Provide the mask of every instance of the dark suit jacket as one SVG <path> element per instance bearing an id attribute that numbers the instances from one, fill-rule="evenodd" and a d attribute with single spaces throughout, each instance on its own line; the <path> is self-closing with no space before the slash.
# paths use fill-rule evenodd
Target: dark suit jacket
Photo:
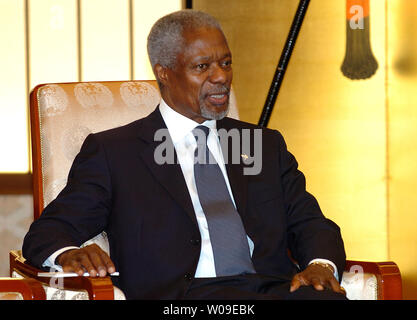
<path id="1" fill-rule="evenodd" d="M 158 108 L 149 116 L 122 127 L 90 135 L 86 139 L 70 170 L 67 185 L 55 200 L 47 206 L 39 219 L 32 224 L 23 244 L 23 255 L 31 263 L 39 267 L 50 254 L 65 246 L 78 246 L 103 230 L 107 231 L 110 247 L 110 255 L 121 275 L 112 279 L 129 299 L 175 299 L 183 297 L 194 275 L 200 255 L 201 239 L 191 200 L 179 164 L 158 165 L 154 160 L 154 150 L 161 143 L 153 140 L 155 131 L 166 127 Z M 305 177 L 297 168 L 297 163 L 292 154 L 288 152 L 283 138 L 278 131 L 262 128 L 262 172 L 257 175 L 243 175 L 244 164 L 226 164 L 226 168 L 237 207 L 247 233 L 254 243 L 253 264 L 258 274 L 290 277 L 297 271 L 288 254 L 288 248 L 302 270 L 313 258 L 324 258 L 333 261 L 342 274 L 346 255 L 338 226 L 324 217 L 315 198 L 305 190 Z M 228 118 L 216 122 L 218 129 L 260 129 L 254 125 Z"/>

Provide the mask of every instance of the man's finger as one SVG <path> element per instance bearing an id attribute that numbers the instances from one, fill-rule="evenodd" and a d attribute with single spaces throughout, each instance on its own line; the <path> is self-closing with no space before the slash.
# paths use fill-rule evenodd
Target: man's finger
<path id="1" fill-rule="evenodd" d="M 107 275 L 107 272 L 111 273 L 115 272 L 115 267 L 113 263 L 107 253 L 100 248 L 99 246 L 95 245 L 92 246 L 88 248 L 90 249 L 87 251 L 89 255 L 91 260 L 98 271 L 99 272 L 99 276 L 103 277 Z"/>
<path id="2" fill-rule="evenodd" d="M 345 290 L 344 292 L 338 281 L 334 278 L 333 278 L 329 280 L 331 288 L 334 292 L 336 292 L 340 293 L 345 294 Z"/>
<path id="3" fill-rule="evenodd" d="M 106 252 L 102 251 L 100 251 L 100 255 L 102 260 L 104 263 L 107 269 L 107 272 L 110 274 L 116 271 L 116 269 L 112 261 Z"/>
<path id="4" fill-rule="evenodd" d="M 71 260 L 65 261 L 65 262 L 62 266 L 63 271 L 66 272 L 74 272 L 81 276 L 84 272 L 84 271 L 81 265 L 78 261 L 70 259 Z"/>
<path id="5" fill-rule="evenodd" d="M 94 262 L 92 262 L 89 255 L 83 253 L 81 257 L 80 258 L 81 265 L 84 267 L 89 274 L 90 276 L 95 277 L 97 274 L 98 273 L 96 268 L 94 264 Z"/>
<path id="6" fill-rule="evenodd" d="M 75 272 L 79 275 L 83 275 L 84 272 L 88 272 L 92 278 L 98 275 L 101 277 L 105 277 L 107 273 L 111 273 L 115 272 L 115 267 L 113 263 L 107 253 L 101 249 L 98 245 L 94 244 L 85 247 L 81 249 L 75 249 L 69 250 L 63 253 L 57 258 L 58 262 L 63 268 L 64 272 Z"/>
<path id="7" fill-rule="evenodd" d="M 322 286 L 321 281 L 317 278 L 312 278 L 310 282 L 311 282 L 311 284 L 316 290 L 321 291 L 324 289 L 323 284 Z"/>
<path id="8" fill-rule="evenodd" d="M 300 278 L 298 274 L 296 274 L 293 278 L 291 282 L 290 288 L 290 292 L 292 292 L 296 291 L 300 287 L 302 283 Z"/>
<path id="9" fill-rule="evenodd" d="M 88 255 L 96 271 L 97 269 L 99 276 L 103 277 L 106 276 L 107 272 L 107 269 L 105 264 L 102 260 L 98 250 L 91 250 L 93 251 L 88 251 Z"/>

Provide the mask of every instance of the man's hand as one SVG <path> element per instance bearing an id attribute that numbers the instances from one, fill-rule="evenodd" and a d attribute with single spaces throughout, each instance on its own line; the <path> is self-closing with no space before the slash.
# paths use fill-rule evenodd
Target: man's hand
<path id="1" fill-rule="evenodd" d="M 316 290 L 321 291 L 327 288 L 332 290 L 335 292 L 345 294 L 344 290 L 334 276 L 331 270 L 325 266 L 318 264 L 310 264 L 305 270 L 295 275 L 291 281 L 290 292 L 294 292 L 301 286 L 313 286 Z"/>
<path id="2" fill-rule="evenodd" d="M 115 272 L 115 266 L 106 252 L 102 250 L 97 244 L 92 244 L 85 247 L 78 249 L 71 249 L 60 254 L 56 259 L 57 263 L 62 266 L 64 272 L 74 272 L 81 276 L 84 272 L 88 272 L 92 278 L 97 276 L 104 277 L 108 274 Z"/>

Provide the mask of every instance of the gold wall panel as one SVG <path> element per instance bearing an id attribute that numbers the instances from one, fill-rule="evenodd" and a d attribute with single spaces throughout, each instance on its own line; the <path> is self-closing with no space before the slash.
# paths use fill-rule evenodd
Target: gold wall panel
<path id="1" fill-rule="evenodd" d="M 130 79 L 130 63 L 129 0 L 80 0 L 81 28 L 81 81 L 122 80 Z"/>
<path id="2" fill-rule="evenodd" d="M 388 0 L 388 37 L 389 41 L 388 50 L 389 73 L 388 100 L 389 107 L 388 120 L 388 139 L 389 183 L 389 209 L 388 213 L 389 233 L 389 252 L 390 258 L 399 264 L 403 276 L 404 298 L 417 299 L 417 273 L 416 269 L 417 257 L 417 234 L 416 230 L 417 206 L 417 198 L 415 193 L 417 186 L 417 90 L 417 1 L 401 0 Z"/>
<path id="3" fill-rule="evenodd" d="M 381 1 L 371 1 L 371 45 L 380 67 L 375 75 L 367 80 L 352 81 L 342 75 L 340 68 L 345 52 L 346 32 L 345 1 L 312 1 L 280 94 L 270 126 L 281 130 L 286 138 L 290 149 L 296 155 L 307 178 L 309 190 L 317 196 L 324 213 L 341 226 L 348 257 L 352 259 L 384 260 L 388 259 L 387 245 L 386 162 L 386 130 L 385 57 L 385 3 Z"/>
<path id="4" fill-rule="evenodd" d="M 28 149 L 28 140 L 26 102 L 26 63 L 25 14 L 25 6 L 23 0 L 0 0 L 1 25 L 0 32 L 0 42 L 2 45 L 0 52 L 0 68 L 1 72 L 0 83 L 0 172 L 28 172 L 29 168 Z"/>

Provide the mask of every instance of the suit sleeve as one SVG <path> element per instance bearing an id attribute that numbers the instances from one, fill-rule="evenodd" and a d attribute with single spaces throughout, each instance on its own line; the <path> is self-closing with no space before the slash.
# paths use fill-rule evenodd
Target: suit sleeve
<path id="1" fill-rule="evenodd" d="M 57 197 L 44 210 L 39 219 L 32 223 L 29 230 L 24 239 L 22 251 L 25 258 L 36 267 L 41 268 L 44 261 L 54 252 L 66 246 L 79 246 L 105 229 L 111 207 L 111 191 L 110 174 L 107 163 L 105 151 L 95 135 L 91 134 L 87 137 L 73 163 L 68 176 L 67 184 Z"/>
<path id="2" fill-rule="evenodd" d="M 287 239 L 289 248 L 292 256 L 298 263 L 302 269 L 305 269 L 310 261 L 317 258 L 327 259 L 333 262 L 337 267 L 340 280 L 344 269 L 346 259 L 344 246 L 339 227 L 335 223 L 324 216 L 315 197 L 306 191 L 306 183 L 304 174 L 298 170 L 298 164 L 295 158 L 288 150 L 282 135 L 278 133 L 280 175 L 282 183 L 287 216 Z"/>

